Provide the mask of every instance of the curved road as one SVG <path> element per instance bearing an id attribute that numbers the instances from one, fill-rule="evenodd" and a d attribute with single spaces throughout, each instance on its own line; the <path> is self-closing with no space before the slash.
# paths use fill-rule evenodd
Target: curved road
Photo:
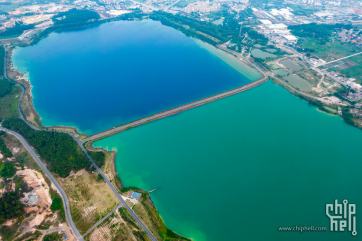
<path id="1" fill-rule="evenodd" d="M 51 181 L 56 186 L 60 193 L 64 201 L 65 210 L 66 218 L 73 233 L 76 237 L 79 240 L 83 240 L 83 239 L 81 235 L 75 226 L 71 216 L 69 204 L 69 202 L 66 194 L 60 185 L 50 172 L 48 170 L 38 156 L 22 136 L 17 133 L 2 127 L 0 122 L 0 130 L 2 130 L 15 136 L 24 146 L 32 156 L 34 159 L 46 174 Z M 5 51 L 4 58 L 4 77 L 11 82 L 15 82 L 16 84 L 17 85 L 21 87 L 22 91 L 22 93 L 19 99 L 18 103 L 18 107 L 19 117 L 24 121 L 32 128 L 36 130 L 41 130 L 31 124 L 25 119 L 24 118 L 20 108 L 20 104 L 22 100 L 25 90 L 24 92 L 24 87 L 19 84 L 16 82 L 9 79 L 7 75 L 6 60 L 7 52 L 5 47 L 4 46 Z"/>
<path id="2" fill-rule="evenodd" d="M 128 205 L 112 184 L 110 182 L 101 170 L 92 159 L 79 140 L 72 134 L 67 132 L 62 132 L 69 134 L 77 143 L 82 150 L 101 176 L 102 176 L 104 180 L 114 193 L 121 203 L 128 211 L 133 218 L 134 218 L 141 228 L 145 231 L 152 241 L 158 241 L 154 236 L 142 222 Z M 56 184 L 57 188 L 59 187 L 59 191 L 62 190 L 62 195 L 64 202 L 66 211 L 66 215 L 69 225 L 73 231 L 77 239 L 82 241 L 84 239 L 75 226 L 70 213 L 69 204 L 67 197 L 65 193 L 56 180 L 46 168 L 39 158 L 24 139 L 18 134 L 14 132 L 1 127 L 1 129 L 7 132 L 11 133 L 17 137 L 23 142 L 31 149 L 28 150 L 34 158 L 46 173 L 53 183 Z M 21 110 L 20 105 L 25 91 L 23 86 L 12 80 L 8 78 L 7 74 L 6 61 L 7 52 L 4 46 L 5 51 L 4 60 L 4 77 L 8 80 L 15 83 L 22 88 L 22 93 L 19 99 L 18 106 L 19 117 L 33 129 L 37 131 L 42 130 L 28 122 L 24 117 Z M 48 129 L 43 131 L 49 131 Z M 61 132 L 60 130 L 56 132 Z"/>
<path id="3" fill-rule="evenodd" d="M 82 236 L 80 234 L 74 224 L 71 216 L 69 206 L 69 202 L 66 194 L 62 188 L 56 180 L 48 170 L 40 159 L 34 151 L 22 136 L 17 133 L 2 127 L 0 126 L 0 130 L 2 130 L 16 137 L 23 145 L 31 155 L 41 168 L 48 177 L 54 184 L 56 186 L 60 193 L 64 201 L 66 217 L 70 227 L 73 233 L 76 237 L 79 240 L 83 240 Z"/>

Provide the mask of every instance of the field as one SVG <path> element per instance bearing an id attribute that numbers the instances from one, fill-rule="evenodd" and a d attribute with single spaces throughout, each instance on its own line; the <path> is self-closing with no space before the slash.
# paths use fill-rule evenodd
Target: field
<path id="1" fill-rule="evenodd" d="M 357 53 L 362 52 L 362 48 L 353 45 L 349 43 L 343 43 L 339 41 L 328 42 L 324 45 L 320 45 L 320 41 L 316 39 L 309 38 L 299 41 L 298 45 L 303 48 L 315 49 L 315 56 L 319 57 L 328 62 L 336 59 L 345 57 Z M 329 70 L 337 71 L 346 77 L 351 78 L 355 78 L 357 83 L 362 83 L 362 54 L 334 63 L 327 67 L 339 65 L 343 62 L 342 66 L 335 68 L 330 68 Z M 326 68 L 325 67 L 320 68 Z"/>
<path id="2" fill-rule="evenodd" d="M 138 203 L 134 205 L 133 210 L 135 213 L 149 230 L 151 231 L 156 238 L 160 239 L 160 238 L 156 229 L 150 218 L 147 213 L 147 212 L 142 204 Z"/>
<path id="3" fill-rule="evenodd" d="M 137 231 L 132 228 L 130 228 L 127 224 L 127 222 L 123 220 L 118 210 L 117 210 L 113 213 L 96 228 L 85 237 L 85 241 L 121 241 L 134 240 L 138 240 L 133 235 L 132 231 Z M 146 234 L 142 237 L 146 238 Z"/>
<path id="4" fill-rule="evenodd" d="M 329 61 L 333 60 L 333 58 L 329 57 L 328 59 L 328 54 L 329 54 L 335 58 L 340 58 L 348 56 L 362 51 L 362 48 L 353 45 L 349 43 L 343 43 L 339 41 L 335 40 L 334 42 L 328 42 L 324 45 L 320 45 L 320 40 L 315 39 L 311 38 L 305 38 L 307 39 L 302 39 L 298 42 L 298 46 L 302 48 L 308 48 L 316 50 L 315 55 L 319 57 Z"/>
<path id="5" fill-rule="evenodd" d="M 78 230 L 82 234 L 89 230 L 93 225 L 119 204 L 119 201 L 112 191 L 102 179 L 98 180 L 98 173 L 89 174 L 86 170 L 81 170 L 76 173 L 71 174 L 66 178 L 58 178 L 58 181 L 63 188 L 67 195 L 69 200 L 71 213 L 74 222 Z"/>
<path id="6" fill-rule="evenodd" d="M 288 7 L 292 8 L 295 11 L 291 12 L 295 15 L 302 15 L 307 16 L 305 15 L 314 14 L 312 13 L 316 12 L 320 10 L 318 8 L 302 6 L 298 5 L 289 5 Z"/>

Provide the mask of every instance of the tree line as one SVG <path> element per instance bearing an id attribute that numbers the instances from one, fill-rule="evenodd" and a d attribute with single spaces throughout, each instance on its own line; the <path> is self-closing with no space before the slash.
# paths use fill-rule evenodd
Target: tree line
<path id="1" fill-rule="evenodd" d="M 2 137 L 1 138 L 2 134 L 1 132 L 0 134 L 0 151 L 3 156 L 4 154 L 4 157 L 11 157 L 12 155 L 11 151 L 9 150 L 4 141 Z"/>
<path id="2" fill-rule="evenodd" d="M 300 37 L 308 37 L 315 38 L 327 41 L 331 36 L 334 29 L 346 29 L 348 30 L 352 28 L 352 25 L 338 24 L 323 24 L 309 23 L 311 24 L 293 25 L 288 26 L 288 29 L 290 29 L 292 34 L 297 36 Z"/>
<path id="3" fill-rule="evenodd" d="M 52 19 L 55 25 L 82 22 L 86 22 L 92 20 L 96 20 L 100 19 L 100 18 L 99 14 L 93 11 L 87 10 L 80 10 L 73 8 L 75 9 L 68 10 L 70 11 L 60 13 L 52 17 Z"/>
<path id="4" fill-rule="evenodd" d="M 8 27 L 5 31 L 1 32 L 0 33 L 0 37 L 3 38 L 11 38 L 19 36 L 26 30 L 28 30 L 34 28 L 35 25 L 34 24 L 24 25 L 16 22 L 14 26 L 15 27 L 9 28 Z"/>
<path id="5" fill-rule="evenodd" d="M 67 177 L 71 171 L 77 171 L 83 168 L 90 172 L 94 168 L 84 153 L 70 135 L 63 133 L 44 131 L 36 131 L 31 128 L 22 120 L 18 118 L 12 118 L 3 121 L 2 126 L 17 132 L 25 138 L 36 150 L 42 159 L 44 159 L 48 165 L 49 170 L 57 174 L 61 177 Z"/>
<path id="6" fill-rule="evenodd" d="M 11 92 L 11 86 L 14 84 L 10 82 L 6 79 L 4 79 L 0 77 L 0 97 L 3 97 Z"/>
<path id="7" fill-rule="evenodd" d="M 10 178 L 14 176 L 15 175 L 17 170 L 14 164 L 15 163 L 9 162 L 5 162 L 7 163 L 2 163 L 1 165 L 2 167 L 0 169 L 1 169 L 0 173 L 0 177 L 6 178 Z"/>
<path id="8" fill-rule="evenodd" d="M 20 202 L 20 198 L 23 197 L 24 192 L 29 192 L 32 188 L 29 187 L 26 182 L 24 182 L 23 178 L 19 176 L 15 176 L 12 181 L 10 181 L 4 180 L 5 184 L 5 189 L 4 187 L 5 193 L 1 196 L 0 201 L 0 224 L 4 223 L 7 220 L 22 216 L 24 212 L 24 205 Z M 15 185 L 15 190 L 12 190 L 12 183 L 16 184 Z"/>
<path id="9" fill-rule="evenodd" d="M 174 15 L 169 13 L 157 11 L 158 12 L 154 12 L 149 16 L 152 20 L 159 21 L 164 25 L 172 27 L 182 32 L 191 37 L 195 37 L 213 45 L 219 44 L 220 43 L 201 34 L 197 33 L 197 31 L 207 34 L 214 38 L 218 39 L 222 43 L 227 41 L 232 40 L 231 42 L 236 43 L 241 50 L 240 44 L 243 39 L 245 34 L 248 33 L 248 36 L 253 39 L 257 42 L 261 44 L 265 44 L 269 41 L 264 35 L 260 34 L 253 29 L 248 27 L 242 27 L 240 31 L 240 25 L 238 21 L 234 19 L 234 15 L 227 14 L 224 20 L 223 25 L 216 25 L 210 22 L 204 22 L 200 21 L 178 14 Z"/>
<path id="10" fill-rule="evenodd" d="M 105 161 L 105 156 L 106 156 L 104 152 L 100 151 L 96 152 L 89 152 L 90 155 L 93 160 L 97 165 L 98 167 L 102 167 L 104 165 Z"/>

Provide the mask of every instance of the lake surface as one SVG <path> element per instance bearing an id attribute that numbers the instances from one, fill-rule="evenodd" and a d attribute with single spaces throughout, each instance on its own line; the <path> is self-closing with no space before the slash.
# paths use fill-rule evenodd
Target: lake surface
<path id="1" fill-rule="evenodd" d="M 251 50 L 251 53 L 254 57 L 264 59 L 269 58 L 273 58 L 277 57 L 276 55 L 263 51 L 259 49 L 254 48 L 254 49 Z"/>
<path id="2" fill-rule="evenodd" d="M 150 195 L 168 227 L 182 235 L 198 240 L 244 240 L 259 241 L 272 240 L 289 241 L 316 240 L 321 241 L 360 240 L 361 234 L 355 238 L 349 233 L 315 232 L 294 233 L 276 231 L 278 226 L 310 225 L 328 227 L 329 221 L 325 214 L 325 204 L 344 199 L 357 204 L 357 210 L 362 204 L 362 194 L 360 190 L 362 166 L 360 147 L 362 140 L 362 132 L 347 125 L 339 118 L 322 113 L 273 83 L 268 82 L 251 90 L 169 117 L 138 127 L 96 142 L 95 146 L 117 151 L 116 168 L 125 186 L 136 186 L 146 190 L 158 189 Z M 87 133 L 93 133 L 244 84 L 258 78 L 259 74 L 223 52 L 186 36 L 173 29 L 152 21 L 136 22 L 113 22 L 82 31 L 53 34 L 34 46 L 16 49 L 13 56 L 14 65 L 22 71 L 27 71 L 33 87 L 34 104 L 45 125 L 72 125 Z M 357 224 L 362 217 L 358 212 Z"/>
<path id="3" fill-rule="evenodd" d="M 216 20 L 215 19 L 212 23 L 216 25 L 222 25 L 224 20 L 225 19 L 219 18 L 221 19 Z"/>
<path id="4" fill-rule="evenodd" d="M 310 92 L 311 91 L 313 87 L 309 82 L 302 78 L 296 75 L 291 74 L 283 78 L 288 81 L 288 83 L 295 87 L 299 88 L 301 90 Z"/>
<path id="5" fill-rule="evenodd" d="M 300 71 L 298 70 L 302 69 L 302 67 L 294 63 L 292 60 L 288 59 L 283 59 L 285 60 L 282 60 L 279 62 L 288 68 L 295 71 Z"/>
<path id="6" fill-rule="evenodd" d="M 74 126 L 84 133 L 92 134 L 147 116 L 243 85 L 260 77 L 259 73 L 245 65 L 234 57 L 205 43 L 188 37 L 176 30 L 162 25 L 158 22 L 147 20 L 141 22 L 121 21 L 104 24 L 98 27 L 84 30 L 51 35 L 33 46 L 22 48 L 16 48 L 12 58 L 15 66 L 22 72 L 27 72 L 33 86 L 34 106 L 40 115 L 45 126 L 59 125 Z"/>
<path id="7" fill-rule="evenodd" d="M 151 193 L 151 197 L 168 227 L 182 235 L 201 241 L 239 240 L 258 241 L 272 240 L 285 241 L 304 241 L 308 240 L 329 241 L 361 240 L 360 235 L 354 237 L 348 232 L 341 233 L 331 232 L 277 232 L 278 226 L 306 226 L 329 227 L 329 220 L 325 214 L 325 205 L 337 199 L 341 202 L 344 198 L 361 208 L 362 202 L 362 193 L 360 187 L 362 180 L 362 153 L 360 149 L 362 134 L 360 130 L 346 124 L 339 118 L 318 111 L 306 102 L 292 95 L 280 86 L 268 82 L 251 90 L 169 117 L 129 130 L 96 142 L 95 146 L 117 151 L 116 168 L 125 186 L 136 186 L 146 190 L 158 189 Z M 357 211 L 357 232 L 361 231 L 360 227 L 361 213 Z"/>

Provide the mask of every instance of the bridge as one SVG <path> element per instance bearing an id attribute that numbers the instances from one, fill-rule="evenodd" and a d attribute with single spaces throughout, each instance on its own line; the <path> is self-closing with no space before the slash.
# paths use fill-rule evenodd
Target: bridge
<path id="1" fill-rule="evenodd" d="M 248 84 L 242 86 L 219 94 L 186 104 L 172 109 L 168 110 L 137 120 L 119 126 L 94 135 L 81 141 L 81 143 L 86 143 L 84 142 L 92 141 L 104 138 L 129 129 L 150 122 L 188 110 L 223 98 L 234 95 L 239 93 L 253 88 L 268 81 L 268 76 L 263 72 L 255 65 L 248 61 L 251 64 L 261 73 L 264 77 Z"/>

